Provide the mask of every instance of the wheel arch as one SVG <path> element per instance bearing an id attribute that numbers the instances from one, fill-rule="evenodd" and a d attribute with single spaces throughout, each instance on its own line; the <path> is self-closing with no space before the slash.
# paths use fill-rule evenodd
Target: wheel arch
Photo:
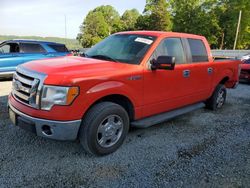
<path id="1" fill-rule="evenodd" d="M 222 78 L 218 85 L 221 84 L 225 85 L 229 80 L 229 76 L 224 76 L 223 80 Z"/>
<path id="2" fill-rule="evenodd" d="M 93 105 L 90 105 L 86 112 L 92 107 L 96 104 L 100 103 L 101 102 L 112 102 L 117 104 L 121 106 L 127 111 L 130 121 L 135 119 L 135 108 L 133 103 L 127 96 L 120 94 L 110 94 L 105 96 L 104 96 L 98 99 L 91 104 Z"/>

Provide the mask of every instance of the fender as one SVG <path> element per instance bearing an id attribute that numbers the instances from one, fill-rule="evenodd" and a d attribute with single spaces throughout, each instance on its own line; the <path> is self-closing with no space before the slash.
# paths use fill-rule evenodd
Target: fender
<path id="1" fill-rule="evenodd" d="M 138 95 L 141 92 L 135 91 L 135 89 L 130 87 L 129 85 L 119 81 L 105 81 L 107 82 L 100 83 L 90 88 L 85 92 L 84 96 L 85 96 L 82 113 L 83 113 L 83 116 L 89 108 L 90 107 L 97 101 L 104 97 L 111 95 L 121 95 L 129 99 L 131 102 L 134 108 L 136 117 L 140 116 L 140 109 L 139 111 L 142 101 L 142 97 Z"/>
<path id="2" fill-rule="evenodd" d="M 234 73 L 232 69 L 226 68 L 228 69 L 224 69 L 222 73 L 218 74 L 221 76 L 217 76 L 213 86 L 214 89 L 224 78 L 228 77 L 229 79 L 226 83 L 232 79 Z"/>

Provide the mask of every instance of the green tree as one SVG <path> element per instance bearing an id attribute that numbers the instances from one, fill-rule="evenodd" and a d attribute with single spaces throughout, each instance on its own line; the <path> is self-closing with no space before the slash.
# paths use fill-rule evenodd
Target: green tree
<path id="1" fill-rule="evenodd" d="M 78 36 L 78 40 L 79 40 L 83 47 L 90 47 L 109 35 L 109 26 L 105 20 L 105 19 L 102 13 L 101 12 L 97 12 L 91 11 L 86 17 L 83 24 L 80 29 L 81 31 L 81 32 Z"/>
<path id="2" fill-rule="evenodd" d="M 240 27 L 239 35 L 237 44 L 237 48 L 240 49 L 246 49 L 250 47 L 250 1 L 248 0 L 220 0 L 215 11 L 219 20 L 219 23 L 222 29 L 221 42 L 220 46 L 221 48 L 232 49 L 233 47 L 236 33 L 239 14 L 240 10 L 242 11 L 242 17 Z"/>
<path id="3" fill-rule="evenodd" d="M 241 9 L 242 11 L 242 18 L 240 28 L 239 36 L 237 44 L 237 48 L 241 49 L 245 48 L 249 48 L 250 44 L 250 0 L 171 0 L 173 20 L 173 31 L 191 33 L 202 35 L 206 36 L 212 48 L 231 49 L 233 48 L 234 42 L 237 26 L 238 20 L 238 16 Z"/>
<path id="4" fill-rule="evenodd" d="M 132 30 L 136 30 L 135 25 L 139 16 L 140 16 L 140 14 L 137 9 L 133 9 L 129 10 L 126 10 L 122 16 L 121 18 L 122 24 L 122 26 L 123 24 L 122 29 L 127 31 Z"/>
<path id="5" fill-rule="evenodd" d="M 104 18 L 106 22 L 109 26 L 109 33 L 112 34 L 121 30 L 121 26 L 122 27 L 119 13 L 115 10 L 115 8 L 109 5 L 105 5 L 107 6 L 100 6 L 94 9 L 94 12 L 101 12 L 104 17 Z"/>
<path id="6" fill-rule="evenodd" d="M 84 20 L 82 25 L 80 27 L 80 32 L 77 37 L 78 41 L 79 40 L 83 47 L 90 47 L 92 46 L 106 37 L 113 33 L 121 30 L 121 23 L 119 14 L 112 6 L 106 5 L 108 6 L 101 6 L 96 8 L 88 13 L 88 14 Z"/>
<path id="7" fill-rule="evenodd" d="M 200 1 L 202 0 L 173 0 L 171 1 L 172 9 L 172 13 L 174 17 L 173 22 L 173 31 L 180 32 L 191 33 L 206 36 L 209 42 L 213 47 L 217 47 L 218 46 L 220 42 L 221 30 L 217 16 L 214 11 L 214 8 L 216 4 L 216 1 L 212 0 Z"/>
<path id="8" fill-rule="evenodd" d="M 169 3 L 165 0 L 146 0 L 146 5 L 144 10 L 143 15 L 140 16 L 137 21 L 136 26 L 138 29 L 147 30 L 169 31 L 170 31 L 172 27 L 171 17 L 169 9 L 170 8 Z"/>

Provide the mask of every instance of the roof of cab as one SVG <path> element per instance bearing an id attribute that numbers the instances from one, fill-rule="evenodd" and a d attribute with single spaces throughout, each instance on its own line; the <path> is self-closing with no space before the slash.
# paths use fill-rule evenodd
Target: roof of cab
<path id="1" fill-rule="evenodd" d="M 142 35 L 153 36 L 157 37 L 170 35 L 173 36 L 183 37 L 190 38 L 188 37 L 192 38 L 200 38 L 198 39 L 202 38 L 206 38 L 204 36 L 192 34 L 184 33 L 172 32 L 156 31 L 127 31 L 123 32 L 120 32 L 116 34 L 137 34 Z"/>

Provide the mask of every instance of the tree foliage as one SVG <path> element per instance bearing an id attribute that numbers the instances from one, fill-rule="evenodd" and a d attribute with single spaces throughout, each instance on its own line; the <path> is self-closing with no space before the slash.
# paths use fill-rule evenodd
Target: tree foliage
<path id="1" fill-rule="evenodd" d="M 234 42 L 237 26 L 239 12 L 242 11 L 242 16 L 237 46 L 238 49 L 245 49 L 250 48 L 250 0 L 146 0 L 146 4 L 143 13 L 141 14 L 135 9 L 125 11 L 121 18 L 119 14 L 112 6 L 101 6 L 89 12 L 81 26 L 81 31 L 77 38 L 84 47 L 90 47 L 107 36 L 118 31 L 131 30 L 147 30 L 170 31 L 182 32 L 203 35 L 207 38 L 212 48 L 232 49 Z"/>
<path id="2" fill-rule="evenodd" d="M 180 32 L 190 33 L 207 36 L 207 38 L 209 41 L 211 45 L 216 46 L 219 44 L 218 38 L 216 36 L 220 34 L 221 30 L 216 16 L 214 13 L 213 9 L 213 5 L 212 1 L 208 1 L 192 0 L 174 0 L 171 2 L 173 9 L 173 13 L 174 17 L 173 24 L 173 31 Z"/>
<path id="3" fill-rule="evenodd" d="M 232 49 L 234 43 L 238 20 L 238 16 L 241 9 L 242 11 L 242 17 L 240 30 L 238 43 L 237 47 L 240 49 L 249 47 L 250 39 L 249 27 L 250 25 L 250 0 L 172 0 L 171 2 L 174 19 L 173 20 L 173 31 L 183 32 L 190 33 L 198 34 L 206 36 L 208 40 L 212 47 L 217 48 L 223 48 Z"/>
<path id="4" fill-rule="evenodd" d="M 140 16 L 140 14 L 137 9 L 133 9 L 129 10 L 126 10 L 122 16 L 121 18 L 122 24 L 122 29 L 125 31 L 134 30 L 136 29 L 135 25 L 139 16 Z"/>
<path id="5" fill-rule="evenodd" d="M 120 17 L 119 13 L 115 10 L 115 8 L 109 5 L 105 5 L 107 6 L 100 6 L 95 9 L 94 8 L 94 12 L 98 12 L 102 13 L 102 14 L 104 18 L 106 23 L 108 24 L 109 28 L 109 33 L 111 34 L 117 32 L 121 30 L 121 24 Z"/>
<path id="6" fill-rule="evenodd" d="M 138 29 L 145 30 L 149 30 L 166 31 L 170 31 L 172 26 L 171 17 L 169 10 L 169 3 L 165 0 L 147 0 L 146 3 L 146 5 L 143 14 L 138 18 L 136 26 Z"/>
<path id="7" fill-rule="evenodd" d="M 222 40 L 221 47 L 223 48 L 232 49 L 234 44 L 234 41 L 236 33 L 239 14 L 240 11 L 242 11 L 241 23 L 240 24 L 239 36 L 237 44 L 237 48 L 242 49 L 246 48 L 250 48 L 250 28 L 249 30 L 250 24 L 250 1 L 248 0 L 220 0 L 222 1 L 217 1 L 217 7 L 215 11 L 218 18 L 220 27 L 221 27 L 222 33 Z"/>
<path id="8" fill-rule="evenodd" d="M 80 27 L 80 33 L 77 38 L 79 40 L 83 47 L 90 47 L 92 46 L 106 37 L 111 34 L 121 30 L 121 25 L 119 13 L 112 7 L 112 6 L 109 5 L 105 6 L 101 6 L 96 8 L 88 13 L 88 14 L 84 20 L 83 24 Z"/>

